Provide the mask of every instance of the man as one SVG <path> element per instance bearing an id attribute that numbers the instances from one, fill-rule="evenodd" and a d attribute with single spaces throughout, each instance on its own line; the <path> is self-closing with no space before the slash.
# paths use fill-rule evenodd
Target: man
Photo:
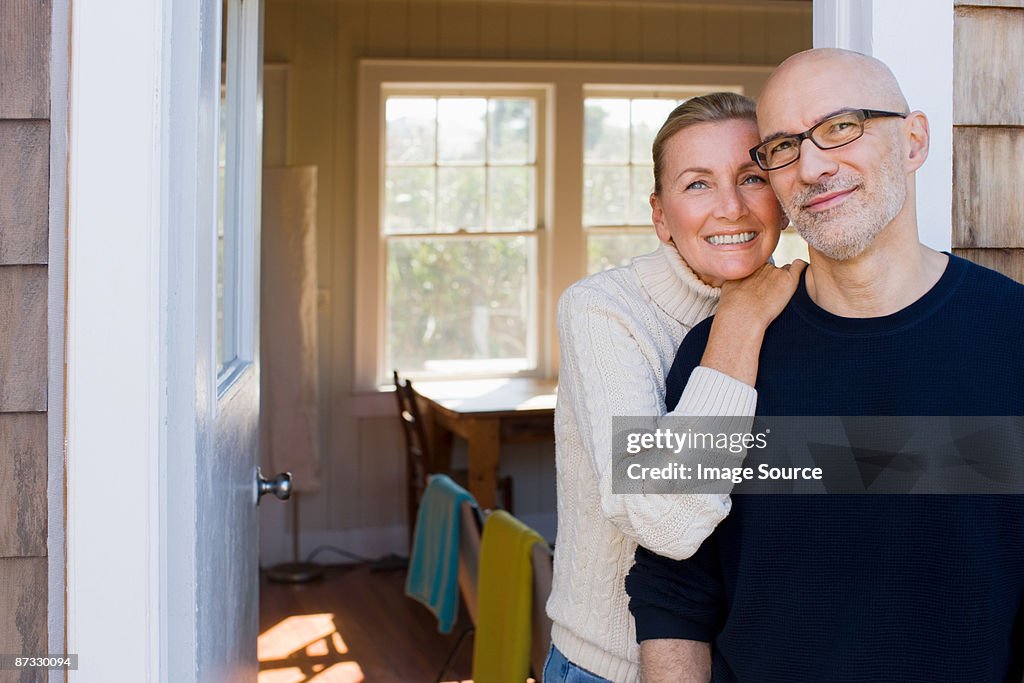
<path id="1" fill-rule="evenodd" d="M 834 495 L 734 495 L 732 512 L 690 560 L 675 562 L 640 549 L 626 582 L 636 623 L 644 681 L 986 681 L 1021 680 L 1024 657 L 1024 496 Z M 817 49 L 791 56 L 771 75 L 757 107 L 762 144 L 752 150 L 793 223 L 810 245 L 810 265 L 791 302 L 765 334 L 756 383 L 759 415 L 1024 415 L 1024 357 L 1019 350 L 1024 327 L 1024 288 L 1001 275 L 920 244 L 915 206 L 915 173 L 928 156 L 929 129 L 925 114 L 910 110 L 890 69 L 873 58 L 837 49 Z M 691 370 L 699 364 L 710 326 L 706 320 L 685 338 L 667 382 L 667 405 L 673 406 Z"/>

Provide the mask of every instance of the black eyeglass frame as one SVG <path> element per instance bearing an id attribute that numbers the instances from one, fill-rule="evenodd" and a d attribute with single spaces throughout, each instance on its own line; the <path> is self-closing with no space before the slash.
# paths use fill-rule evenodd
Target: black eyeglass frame
<path id="1" fill-rule="evenodd" d="M 800 134 L 782 135 L 762 142 L 749 150 L 749 155 L 761 170 L 768 171 L 778 170 L 786 167 L 798 161 L 803 140 L 808 139 L 817 147 L 822 150 L 836 149 L 849 144 L 861 138 L 864 132 L 863 124 L 865 120 L 876 118 L 897 117 L 905 119 L 909 114 L 882 110 L 866 109 L 851 109 L 838 112 L 818 122 L 813 126 Z M 814 139 L 813 134 L 815 130 L 835 118 L 851 114 L 857 114 L 860 120 L 860 134 L 850 140 L 831 146 L 824 146 Z M 779 166 L 769 167 L 766 158 L 762 159 L 758 152 L 763 146 L 781 139 L 792 140 L 796 143 L 797 155 L 793 159 Z"/>

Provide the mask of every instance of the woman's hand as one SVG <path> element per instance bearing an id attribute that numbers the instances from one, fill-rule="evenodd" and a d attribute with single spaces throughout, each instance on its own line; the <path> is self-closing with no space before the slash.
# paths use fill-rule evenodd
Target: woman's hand
<path id="1" fill-rule="evenodd" d="M 799 259 L 781 268 L 766 264 L 744 279 L 724 282 L 720 301 L 711 329 L 708 342 L 700 365 L 720 371 L 752 386 L 756 381 L 760 349 L 767 326 L 779 315 L 794 293 L 807 263 Z"/>
<path id="2" fill-rule="evenodd" d="M 791 298 L 799 282 L 801 274 L 807 265 L 805 261 L 798 259 L 780 268 L 767 263 L 742 280 L 726 281 L 721 288 L 721 296 L 716 315 L 716 322 L 721 319 L 728 319 L 729 323 L 741 326 L 756 325 L 763 330 L 776 318 Z"/>

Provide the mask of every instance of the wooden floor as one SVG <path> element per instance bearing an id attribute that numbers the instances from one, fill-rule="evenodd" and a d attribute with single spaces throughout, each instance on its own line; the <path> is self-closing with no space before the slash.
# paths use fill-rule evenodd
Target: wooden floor
<path id="1" fill-rule="evenodd" d="M 328 568 L 325 578 L 312 583 L 295 585 L 275 584 L 261 577 L 259 656 L 260 664 L 259 683 L 341 682 L 426 683 L 433 681 L 462 630 L 469 622 L 464 610 L 451 635 L 438 634 L 436 620 L 427 609 L 404 595 L 405 570 L 372 571 L 365 565 Z M 443 681 L 462 681 L 471 678 L 472 634 L 462 644 L 452 666 L 445 674 Z"/>

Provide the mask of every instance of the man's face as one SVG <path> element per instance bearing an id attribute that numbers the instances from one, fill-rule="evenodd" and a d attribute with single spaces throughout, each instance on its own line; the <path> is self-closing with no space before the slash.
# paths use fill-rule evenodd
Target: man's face
<path id="1" fill-rule="evenodd" d="M 810 140 L 802 140 L 800 158 L 789 166 L 769 172 L 769 179 L 787 214 L 799 232 L 813 249 L 835 260 L 846 260 L 860 255 L 904 207 L 907 191 L 907 180 L 903 165 L 899 132 L 900 118 L 866 120 L 863 137 L 845 146 L 829 150 L 818 149 Z M 891 108 L 875 94 L 863 74 L 844 65 L 834 65 L 824 61 L 793 66 L 771 82 L 758 107 L 761 139 L 780 133 L 801 133 L 841 109 Z"/>

